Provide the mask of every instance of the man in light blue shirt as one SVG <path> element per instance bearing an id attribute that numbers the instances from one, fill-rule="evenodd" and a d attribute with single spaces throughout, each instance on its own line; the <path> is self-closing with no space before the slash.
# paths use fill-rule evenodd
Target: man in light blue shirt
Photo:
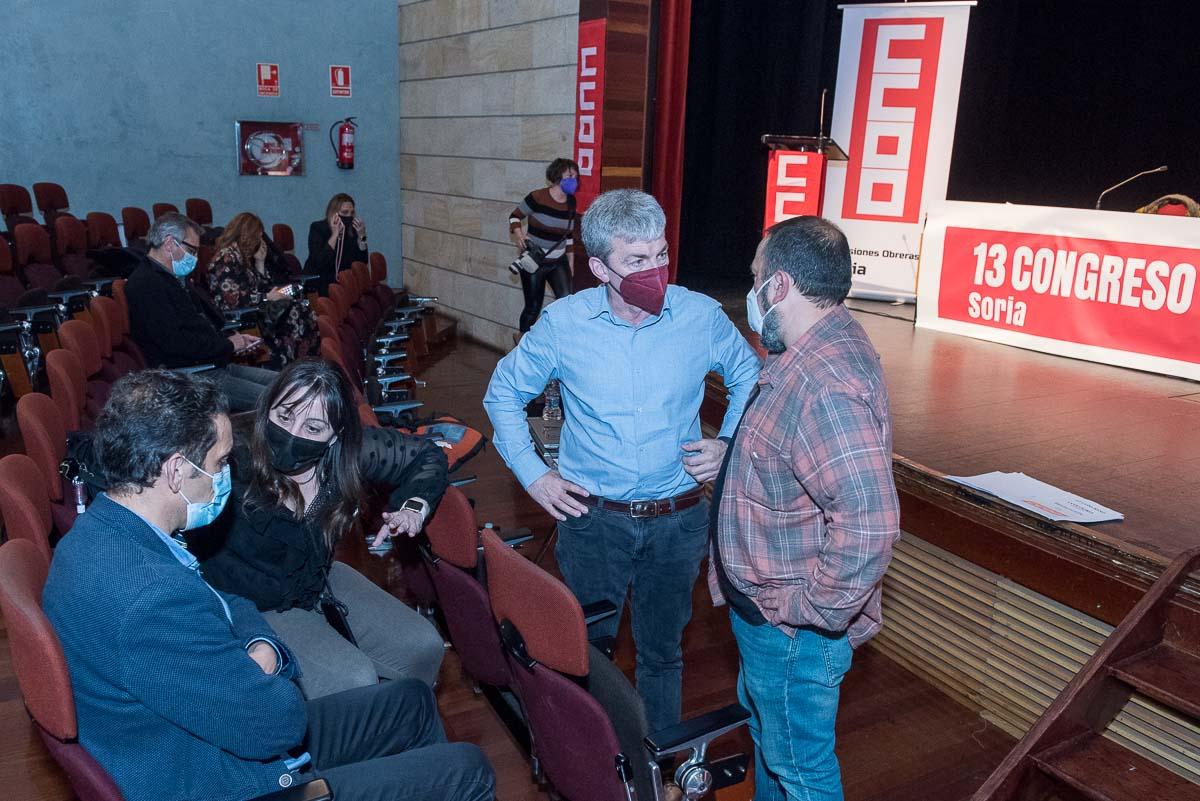
<path id="1" fill-rule="evenodd" d="M 582 235 L 592 271 L 602 285 L 556 301 L 496 368 L 483 403 L 493 423 L 497 450 L 531 496 L 559 522 L 558 562 L 568 585 L 583 604 L 606 600 L 618 606 L 618 615 L 594 625 L 591 636 L 615 635 L 627 593 L 632 592 L 631 619 L 637 652 L 637 683 L 652 731 L 680 721 L 682 659 L 681 635 L 691 615 L 691 593 L 708 543 L 708 505 L 700 485 L 716 476 L 727 446 L 725 439 L 701 438 L 699 414 L 707 372 L 719 371 L 731 393 L 720 437 L 732 436 L 760 369 L 758 357 L 713 299 L 669 284 L 664 212 L 652 196 L 635 190 L 617 190 L 598 196 L 582 219 Z M 553 378 L 560 382 L 564 414 L 557 471 L 547 468 L 534 449 L 523 408 Z"/>

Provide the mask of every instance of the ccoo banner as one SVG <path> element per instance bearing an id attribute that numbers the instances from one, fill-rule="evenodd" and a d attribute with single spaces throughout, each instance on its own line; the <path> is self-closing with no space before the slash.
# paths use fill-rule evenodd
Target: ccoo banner
<path id="1" fill-rule="evenodd" d="M 574 159 L 579 166 L 579 186 L 576 193 L 577 211 L 581 215 L 600 192 L 602 159 L 603 106 L 605 71 L 605 47 L 606 19 L 597 19 L 579 22 L 574 145 Z"/>
<path id="2" fill-rule="evenodd" d="M 828 163 L 822 214 L 844 230 L 851 246 L 854 266 L 853 295 L 914 301 L 922 224 L 930 203 L 944 200 L 948 181 L 969 14 L 973 2 L 918 3 L 840 6 L 844 14 L 831 135 L 847 152 L 849 160 Z"/>

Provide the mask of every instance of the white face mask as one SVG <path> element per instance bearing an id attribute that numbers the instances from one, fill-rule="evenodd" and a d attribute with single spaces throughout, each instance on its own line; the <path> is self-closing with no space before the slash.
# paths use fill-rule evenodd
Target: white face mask
<path id="1" fill-rule="evenodd" d="M 772 279 L 768 279 L 766 283 L 756 291 L 753 287 L 747 292 L 746 299 L 746 307 L 748 322 L 751 329 L 757 334 L 761 336 L 765 319 L 768 314 L 773 311 L 777 304 L 772 306 L 764 313 L 761 309 L 758 300 L 758 296 L 770 283 Z"/>

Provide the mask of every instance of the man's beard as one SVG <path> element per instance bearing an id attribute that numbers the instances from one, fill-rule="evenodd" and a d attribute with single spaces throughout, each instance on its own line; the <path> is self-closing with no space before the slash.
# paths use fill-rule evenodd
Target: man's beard
<path id="1" fill-rule="evenodd" d="M 784 352 L 787 348 L 782 338 L 779 322 L 779 315 L 771 317 L 768 312 L 768 316 L 764 319 L 760 339 L 763 346 L 770 353 L 776 354 Z"/>

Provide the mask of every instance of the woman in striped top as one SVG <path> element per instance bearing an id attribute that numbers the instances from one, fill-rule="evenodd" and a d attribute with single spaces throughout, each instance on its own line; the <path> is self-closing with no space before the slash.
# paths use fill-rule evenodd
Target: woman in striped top
<path id="1" fill-rule="evenodd" d="M 524 307 L 520 316 L 519 327 L 522 333 L 530 329 L 540 315 L 547 282 L 558 299 L 570 293 L 573 270 L 573 242 L 580 229 L 573 195 L 578 187 L 578 165 L 570 159 L 556 158 L 546 169 L 547 186 L 530 192 L 513 211 L 509 219 L 511 237 L 522 254 L 530 242 L 544 250 L 546 256 L 538 270 L 532 273 L 516 269 L 521 279 L 524 298 Z"/>

